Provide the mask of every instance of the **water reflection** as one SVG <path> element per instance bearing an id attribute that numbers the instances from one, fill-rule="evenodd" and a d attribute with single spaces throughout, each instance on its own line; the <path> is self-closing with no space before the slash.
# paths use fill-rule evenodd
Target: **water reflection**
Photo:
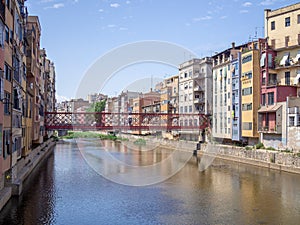
<path id="1" fill-rule="evenodd" d="M 0 214 L 0 224 L 122 224 L 298 224 L 300 220 L 300 176 L 282 172 L 220 160 L 215 160 L 212 166 L 202 172 L 198 172 L 196 159 L 192 158 L 183 169 L 166 181 L 155 185 L 144 187 L 133 187 L 121 185 L 111 182 L 98 174 L 89 167 L 75 144 L 58 144 L 54 155 L 36 171 L 37 176 L 28 181 L 28 187 L 20 198 L 13 198 Z M 149 165 L 149 161 L 159 162 L 170 156 L 168 150 L 155 153 L 146 153 L 130 152 L 116 143 L 114 152 L 120 159 L 135 165 Z M 100 160 L 100 164 L 105 162 Z"/>
<path id="2" fill-rule="evenodd" d="M 109 141 L 103 141 L 99 144 L 99 140 L 81 140 L 78 142 L 78 146 L 83 156 L 92 169 L 106 178 L 117 183 L 133 186 L 141 186 L 150 185 L 161 182 L 172 176 L 185 166 L 192 156 L 192 152 L 185 152 L 178 149 L 167 149 L 154 147 L 153 149 L 148 146 L 139 146 L 129 145 L 129 143 L 121 143 Z"/>

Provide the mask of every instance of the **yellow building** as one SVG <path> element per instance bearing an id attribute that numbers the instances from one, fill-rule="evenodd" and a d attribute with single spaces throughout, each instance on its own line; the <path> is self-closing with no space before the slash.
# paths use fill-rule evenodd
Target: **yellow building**
<path id="1" fill-rule="evenodd" d="M 265 37 L 268 38 L 269 44 L 273 49 L 277 50 L 283 48 L 294 46 L 298 46 L 300 43 L 300 3 L 292 5 L 275 10 L 265 9 Z"/>
<path id="2" fill-rule="evenodd" d="M 257 130 L 257 113 L 260 103 L 260 64 L 259 66 L 260 59 L 260 55 L 259 46 L 258 42 L 249 43 L 247 48 L 242 49 L 242 54 L 241 59 L 242 67 L 241 74 L 242 72 L 241 83 L 242 95 L 241 99 L 242 117 L 242 137 L 248 138 L 248 143 L 253 144 L 257 143 L 259 136 Z"/>

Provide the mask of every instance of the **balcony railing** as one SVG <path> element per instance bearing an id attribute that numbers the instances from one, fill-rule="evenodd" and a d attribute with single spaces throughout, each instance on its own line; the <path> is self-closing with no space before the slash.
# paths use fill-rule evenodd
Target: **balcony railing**
<path id="1" fill-rule="evenodd" d="M 270 86 L 277 85 L 278 83 L 277 79 L 270 79 L 268 82 L 269 87 Z"/>
<path id="2" fill-rule="evenodd" d="M 204 91 L 204 87 L 196 86 L 198 87 L 194 87 L 194 91 L 197 91 L 195 92 L 200 91 Z"/>
<path id="3" fill-rule="evenodd" d="M 195 101 L 194 102 L 195 104 L 200 103 L 204 103 L 205 101 L 205 99 L 203 98 L 197 98 L 193 100 Z"/>
<path id="4" fill-rule="evenodd" d="M 273 126 L 260 126 L 258 127 L 258 131 L 264 133 L 270 133 L 281 134 L 282 132 L 282 126 L 280 125 L 277 125 Z"/>

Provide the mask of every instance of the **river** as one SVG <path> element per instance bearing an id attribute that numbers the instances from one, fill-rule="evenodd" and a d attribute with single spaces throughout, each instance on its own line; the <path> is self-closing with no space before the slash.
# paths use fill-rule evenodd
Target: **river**
<path id="1" fill-rule="evenodd" d="M 288 173 L 216 159 L 206 171 L 198 172 L 196 157 L 190 157 L 186 162 L 180 158 L 180 162 L 184 163 L 183 169 L 179 169 L 175 166 L 164 162 L 173 157 L 174 153 L 171 149 L 146 150 L 139 146 L 133 149 L 129 146 L 124 146 L 107 141 L 101 143 L 101 147 L 92 144 L 87 147 L 79 146 L 71 142 L 66 144 L 57 144 L 53 154 L 35 170 L 33 176 L 26 181 L 24 192 L 21 196 L 12 198 L 0 213 L 0 223 L 9 225 L 20 224 L 60 224 L 64 225 L 101 224 L 299 224 L 300 218 L 300 176 Z M 133 167 L 134 171 L 160 164 L 168 164 L 159 168 L 161 174 L 151 172 L 151 178 L 146 174 L 133 173 L 125 166 L 114 165 L 104 152 Z M 171 170 L 172 176 L 168 176 Z"/>

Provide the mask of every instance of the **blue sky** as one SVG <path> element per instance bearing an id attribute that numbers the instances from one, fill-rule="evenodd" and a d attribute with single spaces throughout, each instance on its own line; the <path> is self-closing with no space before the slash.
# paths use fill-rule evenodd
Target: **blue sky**
<path id="1" fill-rule="evenodd" d="M 59 99 L 75 97 L 77 88 L 89 67 L 100 57 L 119 46 L 134 42 L 149 40 L 154 40 L 173 43 L 191 50 L 199 57 L 210 56 L 216 52 L 221 51 L 231 46 L 233 40 L 237 45 L 248 42 L 251 38 L 263 36 L 264 16 L 264 8 L 276 9 L 299 1 L 289 0 L 256 0 L 250 1 L 232 0 L 111 0 L 28 0 L 26 4 L 30 15 L 39 15 L 42 31 L 41 46 L 47 49 L 48 57 L 56 64 L 57 82 L 57 91 Z M 137 80 L 140 76 L 144 82 L 146 77 L 158 77 L 162 78 L 176 73 L 178 69 L 165 65 L 156 65 L 149 63 L 139 63 L 121 71 L 103 88 L 98 88 L 105 94 L 114 95 L 130 86 L 130 80 Z"/>

